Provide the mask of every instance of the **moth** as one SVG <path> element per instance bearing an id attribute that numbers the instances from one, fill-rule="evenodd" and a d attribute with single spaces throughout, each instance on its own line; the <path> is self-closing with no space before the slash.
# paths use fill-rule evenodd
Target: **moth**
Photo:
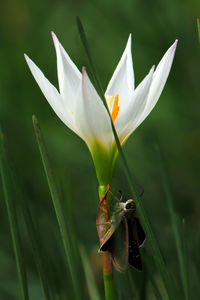
<path id="1" fill-rule="evenodd" d="M 128 263 L 137 270 L 142 272 L 142 263 L 140 253 L 140 248 L 143 244 L 145 240 L 145 233 L 137 217 L 135 216 L 136 212 L 136 207 L 134 199 L 130 199 L 125 202 L 122 201 L 122 197 L 115 202 L 114 208 L 111 213 L 107 201 L 107 196 L 109 192 L 113 195 L 110 191 L 110 186 L 108 186 L 105 194 L 100 201 L 99 206 L 96 222 L 98 232 L 100 240 L 100 245 L 99 252 L 103 252 L 108 251 L 111 255 L 113 264 L 118 271 L 122 272 L 126 270 Z"/>

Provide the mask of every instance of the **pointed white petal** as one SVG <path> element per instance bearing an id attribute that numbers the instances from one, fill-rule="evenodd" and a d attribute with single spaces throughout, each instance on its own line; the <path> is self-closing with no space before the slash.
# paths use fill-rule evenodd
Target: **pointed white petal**
<path id="1" fill-rule="evenodd" d="M 173 45 L 169 48 L 161 60 L 156 69 L 154 73 L 152 83 L 150 88 L 148 97 L 146 105 L 144 112 L 139 121 L 138 127 L 143 121 L 149 114 L 154 107 L 158 100 L 161 94 L 169 74 L 172 64 L 177 44 L 178 41 L 176 40 Z"/>
<path id="2" fill-rule="evenodd" d="M 63 106 L 63 100 L 61 96 L 58 92 L 56 88 L 51 84 L 41 71 L 27 55 L 25 53 L 25 58 L 28 65 L 35 79 L 44 95 L 51 106 L 60 119 L 72 130 L 77 133 L 77 132 L 72 123 L 70 119 L 70 116 Z"/>
<path id="3" fill-rule="evenodd" d="M 113 135 L 111 127 L 111 124 L 108 113 L 96 91 L 89 79 L 85 70 L 83 67 L 82 84 L 81 94 L 79 97 L 75 111 L 75 119 L 78 130 L 85 141 L 89 147 L 95 142 L 93 141 L 98 141 L 103 144 L 109 146 L 113 139 Z"/>
<path id="4" fill-rule="evenodd" d="M 138 121 L 141 117 L 145 108 L 148 97 L 149 92 L 151 85 L 154 71 L 154 67 L 152 67 L 152 68 L 148 74 L 143 80 L 137 87 L 135 90 L 131 100 L 124 111 L 119 111 L 119 118 L 116 119 L 115 124 L 120 140 L 121 143 L 123 144 L 132 132 L 136 129 Z"/>
<path id="5" fill-rule="evenodd" d="M 128 41 L 126 47 L 122 56 L 120 60 L 108 85 L 105 95 L 115 96 L 117 93 L 121 99 L 126 101 L 132 94 L 134 89 L 134 77 L 132 60 L 131 47 L 131 35 L 129 35 Z"/>
<path id="6" fill-rule="evenodd" d="M 58 77 L 60 92 L 67 104 L 71 109 L 73 112 L 75 104 L 74 102 L 76 97 L 75 96 L 81 82 L 81 73 L 76 66 L 72 61 L 62 46 L 55 34 L 52 31 L 52 35 L 56 51 L 57 59 L 57 65 Z"/>

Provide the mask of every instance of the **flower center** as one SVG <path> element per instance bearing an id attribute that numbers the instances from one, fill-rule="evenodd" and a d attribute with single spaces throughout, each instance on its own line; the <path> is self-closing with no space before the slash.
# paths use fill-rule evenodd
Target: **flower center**
<path id="1" fill-rule="evenodd" d="M 108 95 L 106 97 L 108 107 L 111 114 L 111 116 L 113 123 L 114 123 L 118 115 L 119 111 L 120 108 L 118 104 L 119 102 L 119 96 L 120 95 L 116 94 L 115 97 Z"/>

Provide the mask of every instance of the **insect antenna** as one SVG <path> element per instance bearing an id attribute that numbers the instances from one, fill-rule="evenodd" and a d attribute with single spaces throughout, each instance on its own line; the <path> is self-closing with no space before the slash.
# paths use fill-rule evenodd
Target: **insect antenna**
<path id="1" fill-rule="evenodd" d="M 120 195 L 120 198 L 119 198 L 112 193 L 110 189 L 109 192 L 117 202 L 121 202 L 123 197 L 121 191 L 119 191 Z"/>

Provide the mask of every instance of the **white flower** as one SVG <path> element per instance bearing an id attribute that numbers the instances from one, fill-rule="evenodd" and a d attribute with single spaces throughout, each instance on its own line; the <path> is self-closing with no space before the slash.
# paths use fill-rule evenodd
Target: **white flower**
<path id="1" fill-rule="evenodd" d="M 99 182 L 109 183 L 115 163 L 117 155 L 117 150 L 108 114 L 104 105 L 87 75 L 85 68 L 80 72 L 70 58 L 58 40 L 55 34 L 52 34 L 57 56 L 57 67 L 59 87 L 59 92 L 47 79 L 40 70 L 29 57 L 25 55 L 26 60 L 31 71 L 34 77 L 47 100 L 60 119 L 72 130 L 82 138 L 88 146 L 92 155 L 95 165 Z M 163 89 L 171 67 L 175 52 L 177 41 L 169 48 L 154 71 L 154 66 L 149 72 L 142 82 L 134 89 L 134 77 L 131 50 L 131 36 L 130 34 L 125 50 L 109 83 L 105 95 L 106 101 L 120 141 L 121 145 L 123 145 L 132 132 L 138 127 L 151 111 L 157 102 Z M 105 176 L 105 167 L 110 174 Z"/>

